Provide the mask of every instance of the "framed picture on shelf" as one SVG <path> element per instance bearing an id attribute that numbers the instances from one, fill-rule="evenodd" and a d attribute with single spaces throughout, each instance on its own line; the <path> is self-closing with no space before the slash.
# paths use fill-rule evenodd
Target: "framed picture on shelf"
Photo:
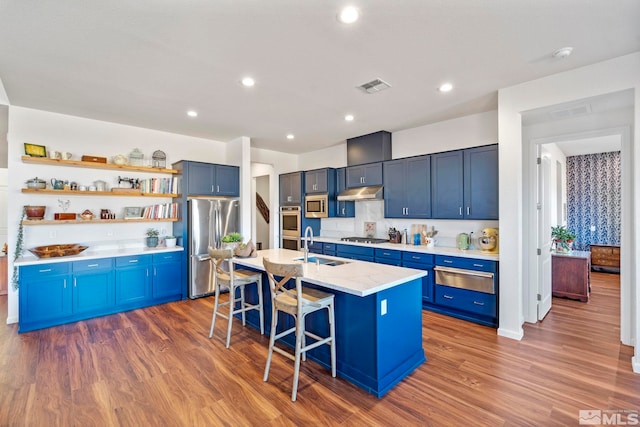
<path id="1" fill-rule="evenodd" d="M 45 146 L 28 143 L 24 143 L 25 154 L 32 157 L 46 157 L 46 148 Z"/>
<path id="2" fill-rule="evenodd" d="M 141 218 L 142 207 L 125 207 L 124 210 L 124 218 L 127 219 L 137 219 Z"/>

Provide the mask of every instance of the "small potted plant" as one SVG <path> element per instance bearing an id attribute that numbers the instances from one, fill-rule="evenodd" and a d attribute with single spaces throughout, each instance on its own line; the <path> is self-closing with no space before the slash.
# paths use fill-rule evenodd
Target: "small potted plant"
<path id="1" fill-rule="evenodd" d="M 176 236 L 175 236 L 170 235 L 165 237 L 165 245 L 167 248 L 171 248 L 176 246 L 177 239 Z"/>
<path id="2" fill-rule="evenodd" d="M 153 228 L 149 228 L 146 232 L 146 243 L 148 247 L 152 248 L 157 247 L 158 243 L 158 240 L 159 232 L 157 229 Z"/>
<path id="3" fill-rule="evenodd" d="M 243 239 L 242 235 L 240 233 L 234 232 L 223 236 L 221 240 L 222 244 L 221 246 L 224 248 L 231 249 L 235 249 L 241 242 L 242 244 Z"/>
<path id="4" fill-rule="evenodd" d="M 555 247 L 556 252 L 562 253 L 566 253 L 571 251 L 573 242 L 576 237 L 577 236 L 564 226 L 558 225 L 560 226 L 551 227 L 551 231 L 553 243 Z"/>

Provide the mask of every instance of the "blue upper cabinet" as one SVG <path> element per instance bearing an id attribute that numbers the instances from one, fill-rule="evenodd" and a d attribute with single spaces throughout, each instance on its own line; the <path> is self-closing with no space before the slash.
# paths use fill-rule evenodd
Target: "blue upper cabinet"
<path id="1" fill-rule="evenodd" d="M 498 219 L 498 150 L 497 145 L 493 145 L 442 153 L 432 155 L 432 208 L 433 218 L 448 219 Z"/>
<path id="2" fill-rule="evenodd" d="M 337 201 L 336 206 L 336 217 L 355 217 L 355 206 L 353 201 Z M 339 194 L 346 189 L 346 167 L 336 169 L 336 194 Z"/>
<path id="3" fill-rule="evenodd" d="M 183 176 L 183 180 L 186 180 L 186 190 L 188 195 L 217 196 L 239 196 L 239 168 L 235 166 L 221 165 L 188 161 L 178 162 L 178 168 L 182 170 Z"/>
<path id="4" fill-rule="evenodd" d="M 452 219 L 463 219 L 463 205 L 464 201 L 463 190 L 463 151 L 453 151 L 432 155 L 432 179 L 431 183 L 432 209 L 433 218 Z"/>
<path id="5" fill-rule="evenodd" d="M 431 175 L 430 171 L 431 161 L 431 156 L 427 155 L 388 161 L 383 163 L 385 218 L 431 218 Z"/>
<path id="6" fill-rule="evenodd" d="M 383 175 L 382 162 L 373 163 L 355 166 L 346 167 L 346 182 L 348 188 L 361 187 L 368 186 L 383 185 Z"/>
<path id="7" fill-rule="evenodd" d="M 302 206 L 302 172 L 295 172 L 291 173 L 283 174 L 279 175 L 280 187 L 280 192 L 279 197 L 281 206 L 294 205 Z"/>
<path id="8" fill-rule="evenodd" d="M 497 145 L 492 145 L 465 150 L 464 155 L 464 182 L 465 218 L 472 219 L 499 219 L 498 184 L 498 149 Z"/>
<path id="9" fill-rule="evenodd" d="M 335 186 L 335 169 L 331 168 L 324 168 L 322 169 L 318 169 L 305 172 L 305 194 L 326 193 L 333 195 Z"/>
<path id="10" fill-rule="evenodd" d="M 239 183 L 240 185 L 239 167 L 235 166 L 221 165 L 214 165 L 214 194 L 220 196 L 231 196 L 238 197 L 240 194 Z"/>

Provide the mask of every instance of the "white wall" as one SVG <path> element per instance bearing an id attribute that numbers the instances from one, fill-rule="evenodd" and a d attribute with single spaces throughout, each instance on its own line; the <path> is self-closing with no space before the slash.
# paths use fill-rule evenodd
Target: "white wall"
<path id="1" fill-rule="evenodd" d="M 515 338 L 522 338 L 523 308 L 523 284 L 527 279 L 523 274 L 523 247 L 529 244 L 526 234 L 522 199 L 527 196 L 523 161 L 529 157 L 524 155 L 521 118 L 522 112 L 534 109 L 599 95 L 630 89 L 635 89 L 635 107 L 633 125 L 635 130 L 640 118 L 640 52 L 499 90 L 499 109 L 498 113 L 500 169 L 500 223 L 502 236 L 509 235 L 509 240 L 501 239 L 501 250 L 500 274 L 501 278 L 500 297 L 501 303 L 509 300 L 510 304 L 500 304 L 500 325 L 498 334 Z M 636 243 L 640 237 L 640 228 L 632 226 L 640 221 L 640 198 L 634 198 L 631 206 L 623 206 L 623 225 L 630 233 L 622 242 L 622 270 L 626 269 L 633 287 L 630 296 L 632 307 L 631 319 L 635 344 L 640 342 L 640 328 L 637 310 L 640 305 L 640 296 L 636 289 L 635 283 L 640 275 L 640 264 L 630 262 L 637 259 Z M 630 168 L 640 163 L 640 150 L 629 151 Z M 635 195 L 640 187 L 640 174 L 634 174 L 631 184 L 630 193 Z M 634 370 L 640 373 L 640 348 L 636 344 L 634 360 Z M 640 147 L 640 139 L 637 132 L 633 132 L 633 147 Z"/>
<path id="2" fill-rule="evenodd" d="M 120 214 L 125 206 L 138 206 L 169 202 L 167 198 L 101 197 L 81 196 L 59 197 L 55 195 L 36 195 L 20 193 L 27 179 L 37 177 L 43 179 L 62 178 L 88 185 L 98 179 L 107 181 L 109 187 L 117 186 L 117 176 L 123 174 L 116 171 L 37 165 L 22 163 L 20 158 L 24 153 L 23 143 L 28 142 L 43 145 L 56 150 L 72 152 L 76 160 L 83 154 L 109 157 L 119 154 L 127 155 L 136 147 L 148 156 L 158 149 L 166 152 L 168 165 L 182 159 L 226 164 L 226 143 L 70 116 L 19 107 L 9 106 L 9 149 L 8 168 L 10 172 L 8 189 L 9 205 L 8 211 L 9 243 L 9 277 L 13 271 L 12 261 L 19 218 L 23 205 L 36 203 L 47 205 L 47 218 L 53 218 L 53 212 L 62 212 L 58 207 L 58 199 L 70 200 L 69 212 L 80 212 L 87 208 L 98 214 L 101 208 L 108 208 Z M 111 241 L 127 239 L 143 239 L 148 223 L 88 225 L 90 224 L 38 226 L 25 227 L 25 248 L 45 244 Z M 8 304 L 8 322 L 17 322 L 17 294 L 10 285 Z M 127 177 L 150 178 L 151 174 L 126 172 Z M 158 223 L 157 228 L 171 233 L 172 223 Z"/>

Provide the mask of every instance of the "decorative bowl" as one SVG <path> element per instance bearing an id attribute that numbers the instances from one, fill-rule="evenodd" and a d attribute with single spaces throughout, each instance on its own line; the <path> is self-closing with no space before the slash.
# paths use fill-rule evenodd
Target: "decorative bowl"
<path id="1" fill-rule="evenodd" d="M 27 187 L 27 188 L 32 189 L 45 189 L 46 187 L 46 181 L 36 177 L 34 178 L 26 181 Z"/>
<path id="2" fill-rule="evenodd" d="M 25 212 L 28 220 L 40 220 L 44 218 L 46 206 L 34 206 L 28 205 L 23 208 L 25 208 Z"/>
<path id="3" fill-rule="evenodd" d="M 28 249 L 33 254 L 40 258 L 46 258 L 67 256 L 76 255 L 88 248 L 88 246 L 84 246 L 77 244 L 59 244 L 57 245 L 49 245 L 36 247 Z"/>
<path id="4" fill-rule="evenodd" d="M 93 218 L 93 214 L 83 214 L 85 213 L 78 215 L 84 220 L 92 220 Z"/>

